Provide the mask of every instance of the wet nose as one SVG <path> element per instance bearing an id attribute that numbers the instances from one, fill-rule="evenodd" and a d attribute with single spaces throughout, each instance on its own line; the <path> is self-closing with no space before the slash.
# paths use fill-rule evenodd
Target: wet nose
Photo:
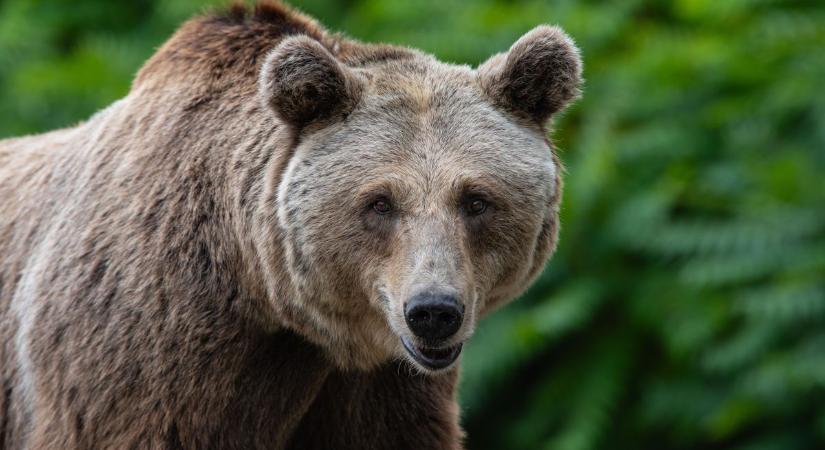
<path id="1" fill-rule="evenodd" d="M 464 309 L 455 296 L 447 294 L 422 293 L 414 296 L 405 306 L 405 319 L 410 329 L 416 336 L 429 341 L 438 341 L 447 339 L 456 333 L 462 324 Z"/>

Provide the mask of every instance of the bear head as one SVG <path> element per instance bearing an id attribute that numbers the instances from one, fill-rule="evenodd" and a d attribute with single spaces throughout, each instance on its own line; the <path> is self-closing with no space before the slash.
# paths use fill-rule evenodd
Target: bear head
<path id="1" fill-rule="evenodd" d="M 285 38 L 267 56 L 260 73 L 258 95 L 277 121 L 290 129 L 295 143 L 277 186 L 277 235 L 292 288 L 279 296 L 279 308 L 308 339 L 324 347 L 339 367 L 367 369 L 393 358 L 404 358 L 428 374 L 451 368 L 482 316 L 519 295 L 538 274 L 555 247 L 561 189 L 560 167 L 546 130 L 547 121 L 578 96 L 582 65 L 576 45 L 557 27 L 539 26 L 522 37 L 506 52 L 494 56 L 476 69 L 442 63 L 424 53 L 404 50 L 406 56 L 360 63 L 311 37 L 300 35 Z M 262 247 L 277 245 L 262 238 Z"/>

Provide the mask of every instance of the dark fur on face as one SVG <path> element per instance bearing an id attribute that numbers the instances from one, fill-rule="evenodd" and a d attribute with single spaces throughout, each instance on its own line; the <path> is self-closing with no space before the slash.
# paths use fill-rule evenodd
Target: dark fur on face
<path id="1" fill-rule="evenodd" d="M 576 95 L 580 66 L 573 45 L 559 30 L 541 27 L 477 70 L 448 65 L 416 50 L 362 43 L 328 33 L 312 20 L 280 4 L 264 2 L 251 9 L 236 7 L 187 22 L 142 68 L 127 96 L 76 127 L 0 142 L 0 392 L 0 448 L 332 448 L 461 449 L 454 366 L 424 377 L 399 340 L 410 335 L 403 318 L 403 304 L 417 292 L 436 287 L 464 302 L 465 318 L 451 343 L 468 339 L 478 318 L 518 295 L 534 279 L 556 244 L 562 170 L 542 125 Z M 467 216 L 466 202 L 477 197 L 489 201 L 483 214 Z M 378 197 L 392 202 L 392 212 L 381 216 L 370 209 Z"/>

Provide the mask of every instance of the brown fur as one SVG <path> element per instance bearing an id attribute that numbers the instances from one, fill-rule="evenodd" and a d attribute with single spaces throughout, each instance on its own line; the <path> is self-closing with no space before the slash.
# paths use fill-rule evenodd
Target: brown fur
<path id="1" fill-rule="evenodd" d="M 405 335 L 400 306 L 415 290 L 435 286 L 454 290 L 468 306 L 466 322 L 456 339 L 467 340 L 478 317 L 519 294 L 536 275 L 555 246 L 561 186 L 560 167 L 545 136 L 544 121 L 574 98 L 581 71 L 575 47 L 559 30 L 544 27 L 516 43 L 510 57 L 497 56 L 479 70 L 445 65 L 416 50 L 360 43 L 327 33 L 314 21 L 279 4 L 261 3 L 251 12 L 241 7 L 189 21 L 143 66 L 128 96 L 77 127 L 0 142 L 0 403 L 0 448 L 333 448 L 461 448 L 455 392 L 457 368 L 430 375 L 407 360 L 397 337 Z M 486 192 L 496 206 L 483 216 L 459 219 L 458 206 L 467 192 Z M 380 219 L 363 206 L 378 195 L 391 196 L 398 205 L 397 216 Z"/>

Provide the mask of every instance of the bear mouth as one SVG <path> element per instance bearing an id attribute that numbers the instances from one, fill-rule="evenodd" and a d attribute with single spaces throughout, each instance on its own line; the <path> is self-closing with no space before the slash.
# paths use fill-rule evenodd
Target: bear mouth
<path id="1" fill-rule="evenodd" d="M 449 367 L 459 356 L 462 350 L 463 342 L 450 347 L 442 347 L 438 348 L 434 347 L 417 346 L 413 344 L 405 337 L 401 337 L 402 344 L 409 355 L 417 362 L 426 368 L 432 370 L 440 370 Z"/>

